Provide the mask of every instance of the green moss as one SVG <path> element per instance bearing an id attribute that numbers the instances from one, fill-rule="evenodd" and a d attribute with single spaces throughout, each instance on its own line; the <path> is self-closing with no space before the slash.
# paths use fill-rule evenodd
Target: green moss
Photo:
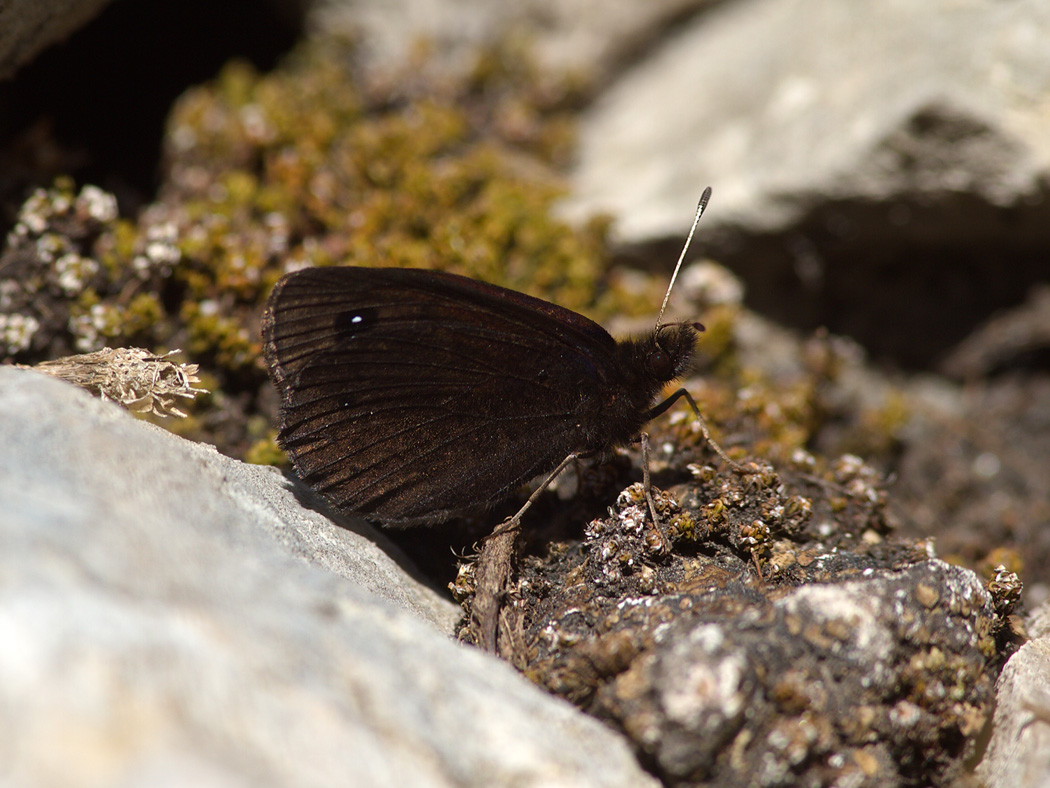
<path id="1" fill-rule="evenodd" d="M 146 335 L 152 326 L 156 324 L 164 316 L 164 310 L 156 293 L 144 292 L 133 297 L 124 311 L 122 317 L 121 336 L 133 337 Z"/>
<path id="2" fill-rule="evenodd" d="M 254 365 L 260 351 L 259 343 L 246 328 L 235 319 L 216 313 L 212 302 L 207 302 L 203 305 L 187 301 L 183 306 L 181 315 L 185 323 L 188 342 L 187 350 L 193 358 L 212 358 L 217 365 L 232 370 Z"/>
<path id="3" fill-rule="evenodd" d="M 118 219 L 111 228 L 100 240 L 97 246 L 97 259 L 104 267 L 110 279 L 117 279 L 126 274 L 128 265 L 135 255 L 135 246 L 138 240 L 138 229 L 135 224 L 125 219 Z"/>
<path id="4" fill-rule="evenodd" d="M 596 225 L 577 232 L 551 217 L 551 204 L 562 193 L 554 178 L 536 163 L 528 164 L 498 127 L 499 106 L 479 105 L 478 93 L 504 101 L 511 78 L 526 81 L 535 74 L 522 56 L 498 70 L 487 52 L 462 84 L 444 83 L 419 100 L 370 102 L 346 72 L 332 64 L 349 60 L 347 52 L 316 45 L 297 54 L 284 70 L 262 77 L 240 62 L 226 67 L 214 86 L 190 91 L 171 118 L 172 141 L 184 141 L 178 158 L 213 176 L 185 197 L 192 217 L 207 224 L 182 250 L 215 271 L 217 283 L 224 286 L 224 260 L 258 258 L 243 248 L 245 223 L 258 221 L 279 211 L 301 244 L 288 250 L 290 257 L 317 263 L 406 266 L 451 270 L 543 294 L 577 309 L 592 303 L 603 265 L 604 227 Z M 196 294 L 204 284 L 197 275 L 188 281 Z M 325 243 L 321 260 L 315 256 L 319 239 Z M 534 106 L 537 119 L 548 110 Z"/>
<path id="5" fill-rule="evenodd" d="M 243 458 L 247 462 L 262 465 L 270 465 L 280 467 L 288 467 L 288 457 L 278 446 L 276 442 L 276 431 L 271 431 L 266 437 L 258 439 L 250 445 Z"/>

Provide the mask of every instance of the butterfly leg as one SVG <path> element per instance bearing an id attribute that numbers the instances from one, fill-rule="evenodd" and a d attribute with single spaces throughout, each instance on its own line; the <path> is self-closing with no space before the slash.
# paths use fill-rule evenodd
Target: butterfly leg
<path id="1" fill-rule="evenodd" d="M 671 394 L 662 402 L 650 410 L 645 416 L 646 422 L 660 415 L 670 408 L 672 404 L 680 398 L 684 398 L 692 410 L 705 440 L 724 462 L 728 466 L 737 473 L 747 475 L 761 473 L 759 469 L 753 467 L 749 468 L 731 459 L 717 442 L 711 436 L 705 421 L 695 401 L 686 389 L 681 388 Z"/>
<path id="2" fill-rule="evenodd" d="M 515 514 L 505 520 L 490 534 L 483 539 L 487 540 L 510 531 L 515 531 L 519 529 L 522 516 L 533 504 L 536 500 L 570 463 L 582 456 L 578 453 L 572 453 L 565 457 L 555 470 L 550 473 Z"/>
<path id="3" fill-rule="evenodd" d="M 484 538 L 475 571 L 476 587 L 470 615 L 469 630 L 476 646 L 490 653 L 498 653 L 499 624 L 504 617 L 502 609 L 511 576 L 514 553 L 514 545 L 522 516 L 562 471 L 580 455 L 573 453 L 565 457 L 555 470 L 550 473 L 515 514 L 496 527 L 490 535 Z"/>
<path id="4" fill-rule="evenodd" d="M 655 535 L 659 553 L 665 555 L 671 552 L 671 545 L 661 529 L 652 493 L 650 470 L 650 451 L 649 438 L 647 432 L 642 432 L 639 436 L 643 458 L 643 489 L 652 519 L 653 530 Z"/>

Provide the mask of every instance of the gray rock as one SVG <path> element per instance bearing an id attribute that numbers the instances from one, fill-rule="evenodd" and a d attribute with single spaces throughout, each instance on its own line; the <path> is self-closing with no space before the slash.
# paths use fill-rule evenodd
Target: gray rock
<path id="1" fill-rule="evenodd" d="M 108 4 L 110 0 L 13 0 L 0 4 L 0 80 L 10 78 L 19 67 L 30 60 L 42 49 L 65 38 L 90 20 Z"/>
<path id="2" fill-rule="evenodd" d="M 959 730 L 975 736 L 991 696 L 992 682 L 985 655 L 990 643 L 988 624 L 994 619 L 988 595 L 971 571 L 931 561 L 899 571 L 871 571 L 867 577 L 849 582 L 800 587 L 776 600 L 770 608 L 759 607 L 726 623 L 698 619 L 667 627 L 653 652 L 619 677 L 607 699 L 621 723 L 658 763 L 662 773 L 686 780 L 713 779 L 720 785 L 789 784 L 795 778 L 846 783 L 875 786 L 906 785 L 916 765 L 928 759 L 927 779 L 940 784 L 946 777 L 933 766 L 939 757 L 958 757 Z"/>
<path id="3" fill-rule="evenodd" d="M 737 0 L 698 17 L 623 74 L 584 117 L 574 196 L 566 208 L 573 217 L 604 209 L 617 217 L 619 238 L 632 243 L 683 235 L 702 186 L 714 184 L 718 209 L 704 220 L 709 233 L 722 225 L 744 224 L 756 231 L 779 231 L 828 198 L 882 200 L 902 193 L 967 192 L 997 205 L 1013 205 L 1035 195 L 1050 163 L 1050 136 L 1045 133 L 1045 97 L 1050 91 L 1050 60 L 1045 43 L 1050 35 L 1050 13 L 1045 3 L 1029 0 L 1004 5 L 970 0 L 962 2 L 843 4 L 809 0 Z"/>
<path id="4" fill-rule="evenodd" d="M 599 81 L 629 52 L 638 50 L 654 38 L 658 38 L 672 20 L 696 8 L 710 4 L 710 0 L 651 0 L 642 4 L 629 0 L 524 0 L 514 3 L 495 3 L 480 0 L 316 0 L 311 11 L 311 28 L 326 33 L 356 33 L 372 63 L 380 67 L 400 64 L 420 40 L 429 42 L 431 55 L 453 66 L 472 62 L 480 47 L 496 45 L 505 34 L 526 34 L 533 54 L 550 69 L 565 69 Z"/>
<path id="5" fill-rule="evenodd" d="M 1048 681 L 1050 672 L 1050 605 L 1045 605 L 1031 617 L 1030 629 L 1033 639 L 1024 645 L 1011 657 L 999 678 L 991 736 L 985 756 L 977 768 L 977 774 L 988 788 L 1047 788 L 1050 784 L 1050 691 Z"/>
<path id="6" fill-rule="evenodd" d="M 0 579 L 0 769 L 11 784 L 28 786 L 89 785 L 631 786 L 654 785 L 622 742 L 598 723 L 536 689 L 500 662 L 450 641 L 448 634 L 459 611 L 409 576 L 365 525 L 338 526 L 295 501 L 305 493 L 271 469 L 249 466 L 182 440 L 65 384 L 28 371 L 0 368 Z"/>

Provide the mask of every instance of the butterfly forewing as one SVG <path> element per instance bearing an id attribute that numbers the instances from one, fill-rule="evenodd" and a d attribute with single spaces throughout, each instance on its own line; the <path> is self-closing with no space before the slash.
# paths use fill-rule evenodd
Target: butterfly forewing
<path id="1" fill-rule="evenodd" d="M 524 481 L 551 468 L 581 446 L 580 426 L 596 418 L 604 395 L 617 382 L 606 379 L 614 368 L 615 341 L 600 326 L 573 312 L 515 292 L 447 274 L 403 269 L 323 268 L 298 272 L 277 283 L 264 320 L 267 359 L 282 398 L 280 439 L 304 481 L 330 497 L 339 506 L 394 525 L 432 522 L 473 506 L 495 503 Z"/>

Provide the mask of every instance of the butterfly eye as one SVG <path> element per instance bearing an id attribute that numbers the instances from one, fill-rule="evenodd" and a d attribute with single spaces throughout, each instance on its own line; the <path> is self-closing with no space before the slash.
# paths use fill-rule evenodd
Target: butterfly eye
<path id="1" fill-rule="evenodd" d="M 668 354 L 657 346 L 649 355 L 647 360 L 650 371 L 655 379 L 661 381 L 668 381 L 675 377 L 673 364 Z"/>

